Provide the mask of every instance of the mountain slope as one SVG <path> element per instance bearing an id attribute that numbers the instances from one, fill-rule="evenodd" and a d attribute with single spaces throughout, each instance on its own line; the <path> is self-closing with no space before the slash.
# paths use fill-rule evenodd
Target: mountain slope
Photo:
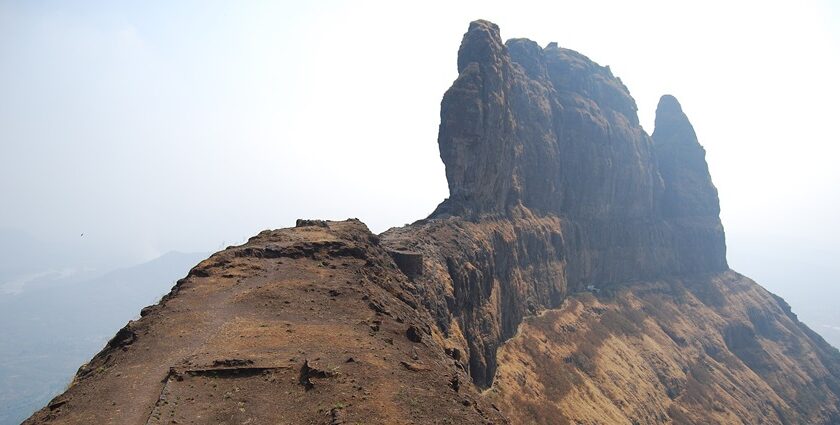
<path id="1" fill-rule="evenodd" d="M 30 422 L 143 424 L 148 423 L 244 423 L 330 423 L 331 417 L 351 423 L 400 423 L 412 418 L 427 423 L 442 414 L 453 423 L 482 423 L 500 420 L 500 415 L 478 394 L 430 329 L 428 317 L 410 306 L 415 304 L 408 279 L 397 270 L 386 252 L 361 222 L 302 224 L 298 228 L 262 233 L 246 244 L 217 253 L 194 268 L 159 305 L 144 309 L 140 321 L 130 323 L 113 338 L 105 349 L 82 368 L 69 389 L 32 418 Z"/>
<path id="2" fill-rule="evenodd" d="M 666 423 L 691 424 L 768 423 L 778 424 L 839 423 L 837 410 L 840 369 L 837 353 L 791 315 L 785 304 L 750 280 L 732 271 L 710 276 L 674 279 L 609 288 L 609 295 L 578 295 L 569 298 L 562 308 L 525 321 L 518 335 L 504 345 L 499 354 L 500 367 L 490 398 L 518 423 Z"/>
<path id="3" fill-rule="evenodd" d="M 442 100 L 439 144 L 451 194 L 428 219 L 375 236 L 357 219 L 343 222 L 299 221 L 297 228 L 263 232 L 242 246 L 226 249 L 201 263 L 158 305 L 144 310 L 141 320 L 129 324 L 78 375 L 70 389 L 31 418 L 28 423 L 628 423 L 836 423 L 840 418 L 840 354 L 795 318 L 784 302 L 728 268 L 717 194 L 692 127 L 675 98 L 664 96 L 657 110 L 657 127 L 652 138 L 639 127 L 635 103 L 619 79 L 584 56 L 551 43 L 545 49 L 524 38 L 503 43 L 496 25 L 476 20 L 465 35 L 458 56 L 459 76 Z"/>

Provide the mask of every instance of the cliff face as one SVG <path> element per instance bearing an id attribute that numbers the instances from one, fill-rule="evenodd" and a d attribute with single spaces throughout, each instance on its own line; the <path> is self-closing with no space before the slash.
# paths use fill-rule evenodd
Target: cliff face
<path id="1" fill-rule="evenodd" d="M 29 423 L 266 423 L 630 423 L 837 423 L 840 419 L 840 354 L 798 321 L 784 302 L 728 268 L 716 190 L 692 126 L 673 97 L 662 97 L 652 138 L 639 126 L 635 102 L 619 79 L 578 52 L 519 38 L 503 43 L 496 25 L 476 20 L 465 35 L 458 56 L 459 76 L 442 100 L 439 144 L 451 193 L 429 218 L 373 236 L 357 219 L 344 222 L 299 221 L 297 228 L 263 232 L 242 246 L 228 248 L 196 266 L 159 305 L 145 309 L 140 320 L 127 325 L 90 364 L 83 366 L 69 389 L 30 419 Z"/>
<path id="2" fill-rule="evenodd" d="M 439 143 L 451 194 L 443 209 L 473 215 L 504 212 L 519 204 L 541 213 L 550 213 L 589 220 L 645 219 L 652 216 L 655 196 L 662 191 L 662 184 L 652 164 L 651 142 L 638 124 L 635 104 L 624 86 L 610 72 L 577 53 L 552 45 L 544 50 L 532 41 L 520 39 L 502 43 L 497 26 L 480 20 L 471 24 L 459 50 L 458 67 L 460 75 L 443 99 Z"/>
<path id="3" fill-rule="evenodd" d="M 434 310 L 465 317 L 462 329 L 471 348 L 471 373 L 478 384 L 488 386 L 493 378 L 496 350 L 500 342 L 511 336 L 524 315 L 537 309 L 557 307 L 568 291 L 622 282 L 727 270 L 725 244 L 716 191 L 710 180 L 704 152 L 674 97 L 665 96 L 657 111 L 655 140 L 640 128 L 635 103 L 624 85 L 611 72 L 578 53 L 551 44 L 544 50 L 531 40 L 515 39 L 503 44 L 496 25 L 477 20 L 465 35 L 458 56 L 459 76 L 442 100 L 439 145 L 452 195 L 432 214 L 432 220 L 449 217 L 455 228 L 507 225 L 507 231 L 487 234 L 473 229 L 453 239 L 461 241 L 483 237 L 468 249 L 444 242 L 449 238 L 433 234 L 428 239 L 418 238 L 416 229 L 386 232 L 386 242 L 394 234 L 411 234 L 398 239 L 427 240 L 418 247 L 448 271 L 448 276 L 434 276 L 433 282 L 450 279 L 454 290 L 463 293 L 481 280 L 484 290 L 469 292 L 470 306 L 434 298 Z M 490 297 L 500 293 L 500 301 Z"/>
<path id="4" fill-rule="evenodd" d="M 473 22 L 463 40 L 458 59 L 459 77 L 443 97 L 439 141 L 451 195 L 431 217 L 454 215 L 474 219 L 490 215 L 510 216 L 512 211 L 523 206 L 535 214 L 562 217 L 566 222 L 570 283 L 577 288 L 582 282 L 617 282 L 673 274 L 722 271 L 727 269 L 723 231 L 718 215 L 717 193 L 709 178 L 704 152 L 674 97 L 664 96 L 657 112 L 655 140 L 648 136 L 639 125 L 636 106 L 625 86 L 611 72 L 578 53 L 557 47 L 554 42 L 543 50 L 531 40 L 517 39 L 502 43 L 497 26 L 486 21 Z"/>

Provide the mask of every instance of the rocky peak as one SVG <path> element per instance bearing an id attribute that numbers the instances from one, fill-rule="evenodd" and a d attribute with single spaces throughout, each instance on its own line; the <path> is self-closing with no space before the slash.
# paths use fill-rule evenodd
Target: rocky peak
<path id="1" fill-rule="evenodd" d="M 663 95 L 656 110 L 655 128 L 653 139 L 660 173 L 665 184 L 665 188 L 661 202 L 662 213 L 667 217 L 677 217 L 698 216 L 717 217 L 720 211 L 717 189 L 713 185 L 705 158 L 705 150 L 699 143 L 694 130 L 676 98 L 670 95 Z"/>
<path id="2" fill-rule="evenodd" d="M 665 127 L 670 126 L 667 130 L 672 130 L 676 128 L 684 127 L 686 124 L 691 127 L 690 123 L 685 115 L 679 102 L 673 95 L 665 94 L 660 99 L 656 109 L 655 130 L 666 131 Z M 693 135 L 693 127 L 692 132 Z"/>
<path id="3" fill-rule="evenodd" d="M 434 215 L 451 214 L 469 216 L 508 214 L 515 207 L 522 206 L 538 212 L 595 219 L 615 219 L 621 217 L 650 217 L 653 213 L 653 199 L 661 184 L 655 169 L 651 167 L 651 141 L 638 124 L 635 103 L 624 85 L 610 71 L 576 52 L 551 44 L 545 48 L 528 39 L 512 39 L 503 45 L 497 25 L 477 20 L 471 24 L 463 39 L 458 58 L 459 76 L 442 100 L 439 144 L 447 175 L 451 196 Z"/>
<path id="4" fill-rule="evenodd" d="M 454 201 L 440 210 L 458 214 L 477 212 L 504 211 L 508 205 L 516 204 L 520 196 L 520 189 L 514 176 L 516 172 L 514 144 L 512 139 L 513 125 L 506 99 L 514 80 L 507 50 L 501 40 L 498 27 L 486 21 L 474 21 L 462 41 L 458 56 L 459 77 L 445 95 L 442 102 L 439 144 L 442 158 L 447 165 L 446 172 L 451 197 Z"/>
<path id="5" fill-rule="evenodd" d="M 491 66 L 498 65 L 502 60 L 504 53 L 504 45 L 501 40 L 499 27 L 495 24 L 484 20 L 479 20 L 471 22 L 467 32 L 464 36 L 458 54 L 458 70 L 459 74 L 465 71 L 467 67 L 474 63 L 478 65 L 485 64 Z"/>
<path id="6" fill-rule="evenodd" d="M 473 22 L 462 40 L 458 60 L 459 76 L 443 97 L 438 141 L 451 193 L 431 217 L 457 216 L 471 219 L 520 216 L 524 209 L 534 214 L 557 216 L 575 223 L 582 247 L 568 251 L 588 253 L 583 258 L 569 260 L 570 275 L 581 282 L 592 279 L 621 280 L 687 272 L 726 270 L 725 243 L 716 192 L 708 174 L 704 153 L 675 98 L 666 97 L 658 110 L 656 141 L 639 126 L 637 107 L 626 86 L 609 70 L 579 53 L 551 43 L 542 49 L 535 41 L 519 38 L 503 43 L 497 25 L 484 21 Z M 594 251 L 601 259 L 596 265 L 589 257 Z"/>

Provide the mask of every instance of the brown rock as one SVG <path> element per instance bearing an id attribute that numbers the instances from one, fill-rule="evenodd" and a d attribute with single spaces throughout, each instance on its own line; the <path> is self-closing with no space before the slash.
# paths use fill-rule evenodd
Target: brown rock
<path id="1" fill-rule="evenodd" d="M 398 268 L 408 277 L 413 280 L 423 274 L 423 259 L 422 254 L 403 250 L 390 250 L 388 251 Z"/>
<path id="2" fill-rule="evenodd" d="M 422 340 L 422 333 L 416 326 L 412 325 L 407 328 L 405 333 L 408 340 L 415 343 L 420 343 Z"/>

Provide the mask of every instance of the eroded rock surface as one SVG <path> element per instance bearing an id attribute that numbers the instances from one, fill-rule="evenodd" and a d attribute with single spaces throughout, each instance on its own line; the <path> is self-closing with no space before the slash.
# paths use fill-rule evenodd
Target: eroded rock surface
<path id="1" fill-rule="evenodd" d="M 733 271 L 707 276 L 669 279 L 610 288 L 610 294 L 571 296 L 562 307 L 525 320 L 518 334 L 503 346 L 499 354 L 497 379 L 487 396 L 517 423 L 558 424 L 595 423 L 614 424 L 762 424 L 835 424 L 838 420 L 837 379 L 840 373 L 837 351 L 816 337 L 793 317 L 785 313 L 785 306 L 757 284 Z"/>

